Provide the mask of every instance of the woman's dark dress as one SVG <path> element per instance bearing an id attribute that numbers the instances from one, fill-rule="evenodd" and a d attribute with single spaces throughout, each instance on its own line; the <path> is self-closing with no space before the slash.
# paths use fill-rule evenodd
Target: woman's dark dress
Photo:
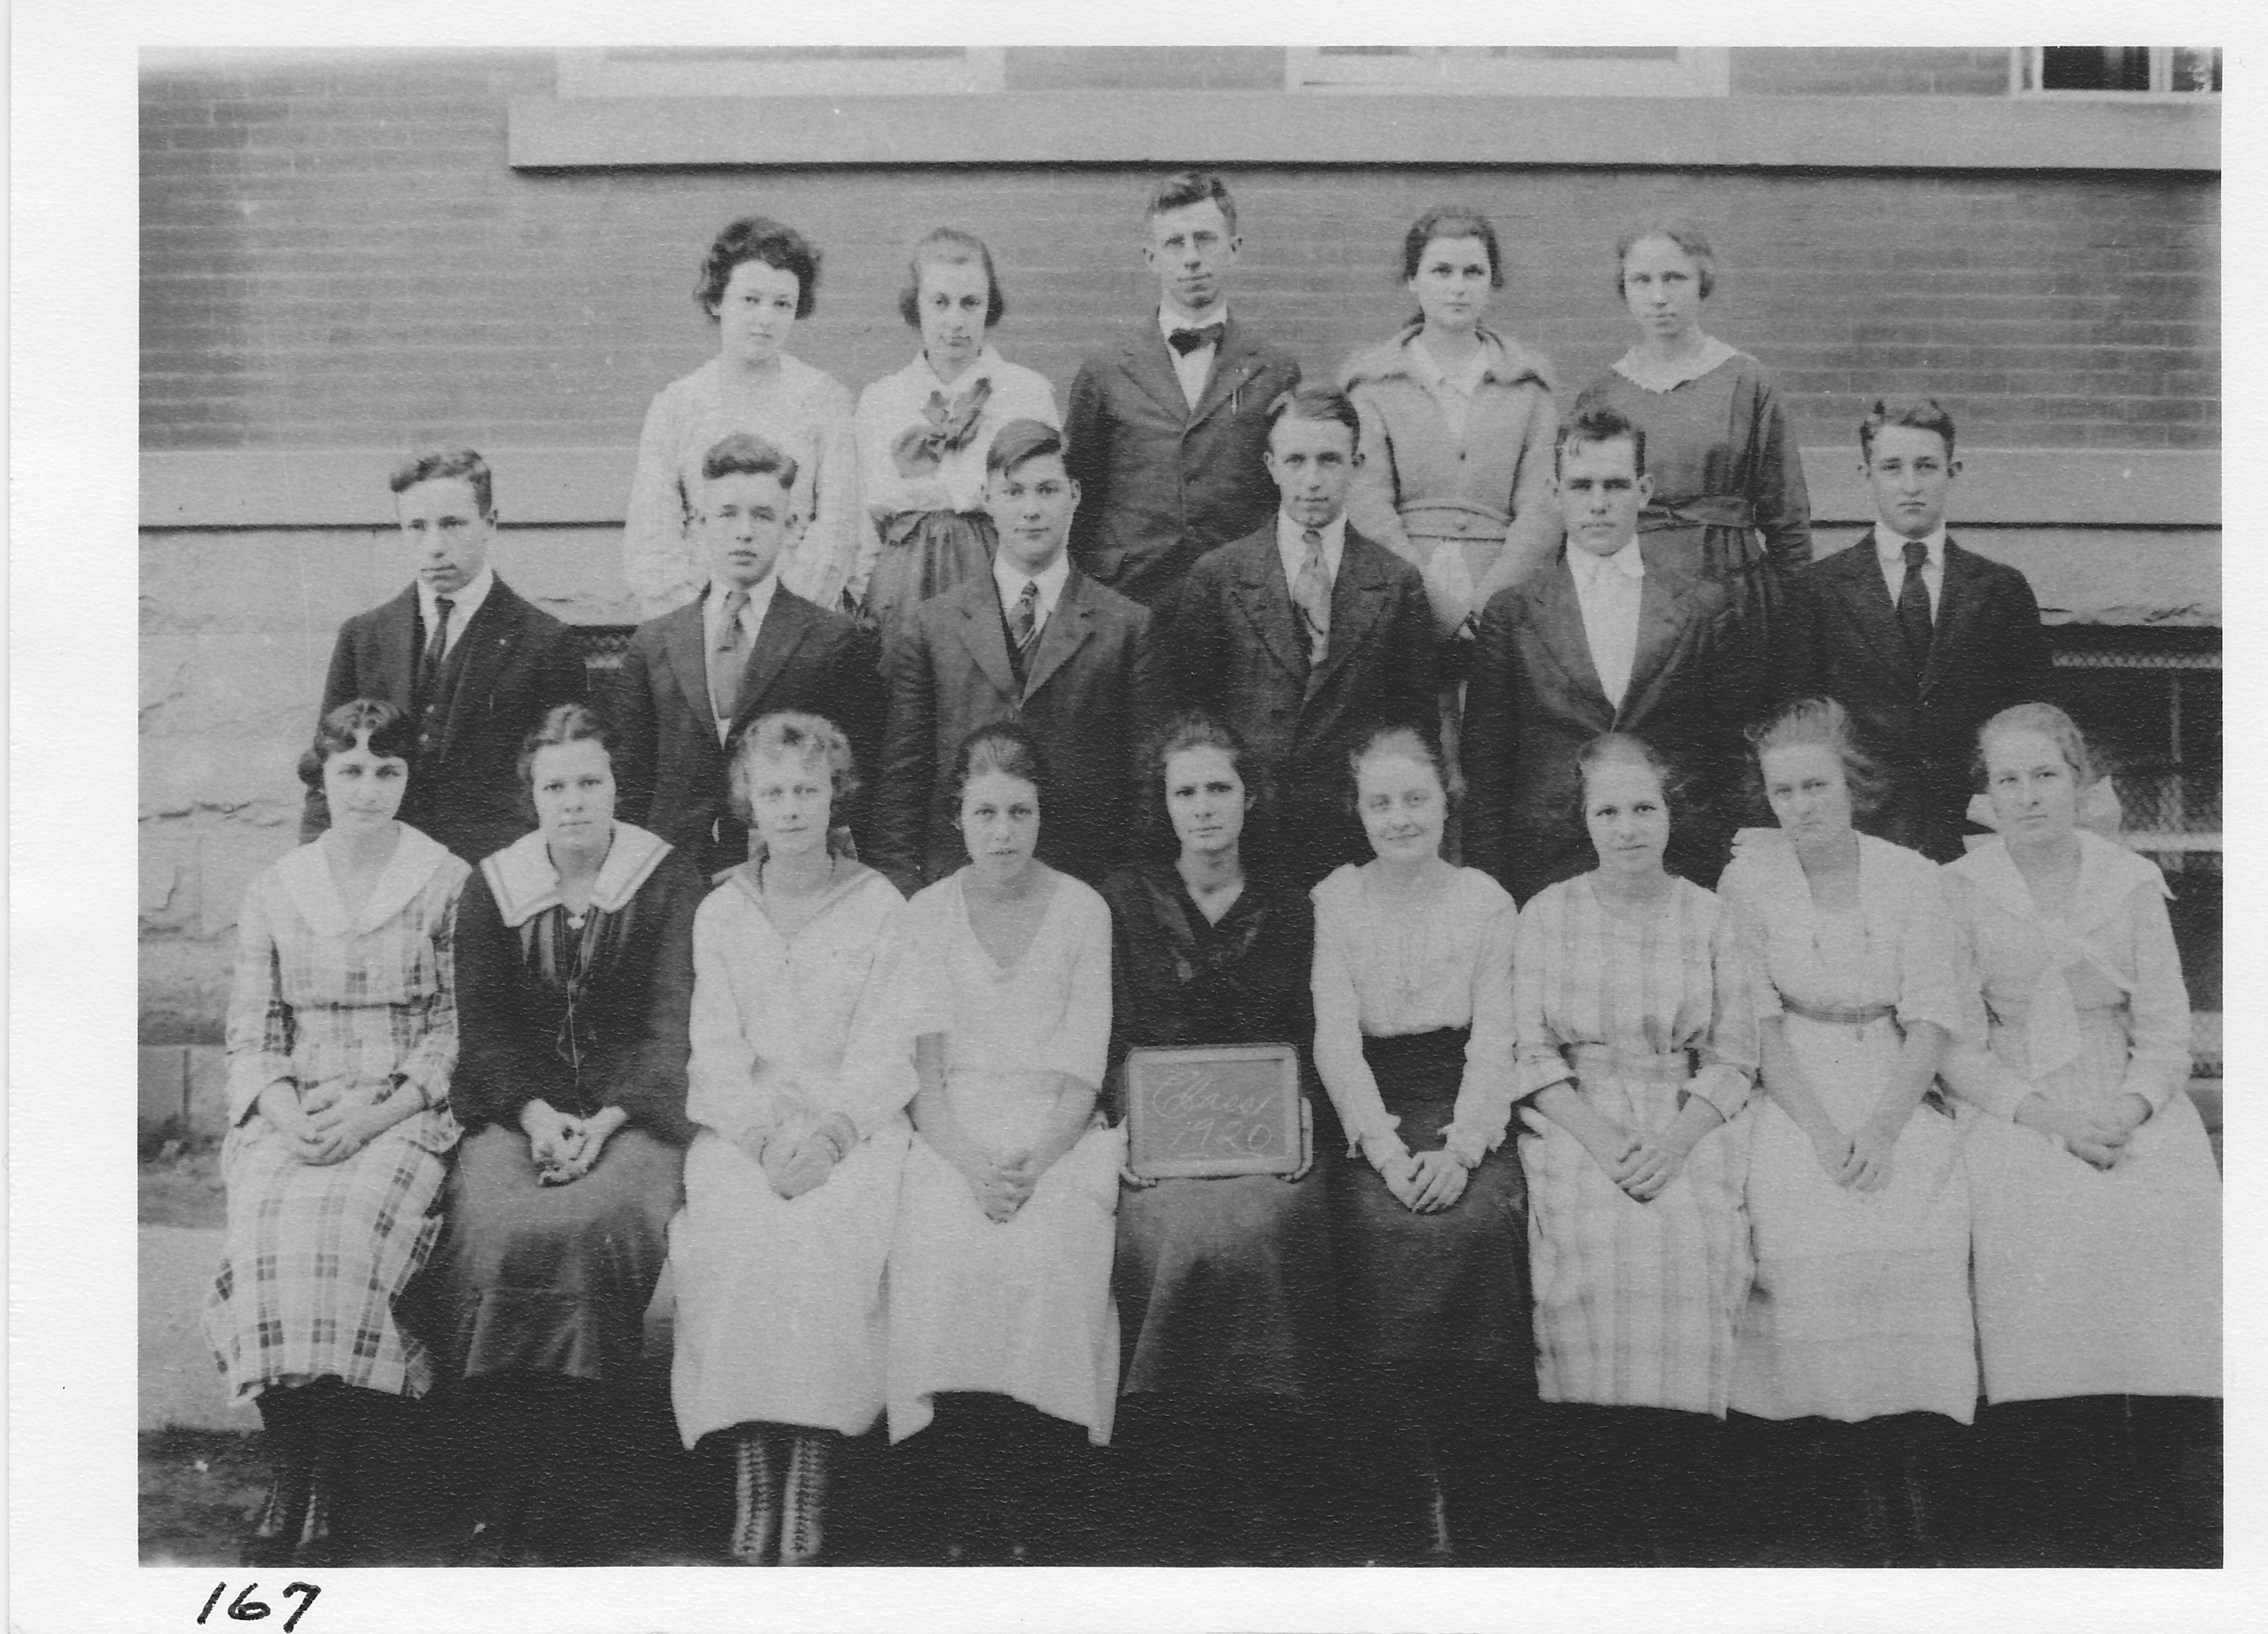
<path id="1" fill-rule="evenodd" d="M 446 1194 L 447 1225 L 438 1262 L 454 1362 L 464 1379 L 517 1370 L 604 1380 L 624 1373 L 641 1354 L 644 1314 L 666 1255 L 666 1224 L 680 1204 L 686 1117 L 693 916 L 708 886 L 690 861 L 645 831 L 622 823 L 579 930 L 541 880 L 550 869 L 539 832 L 486 860 L 468 883 L 457 920 L 461 1055 L 451 1100 L 468 1132 Z M 618 1104 L 630 1115 L 588 1174 L 563 1186 L 541 1183 L 518 1118 L 535 1097 L 575 1117 Z"/>
<path id="2" fill-rule="evenodd" d="M 1112 1090 L 1123 1114 L 1123 1063 L 1133 1047 L 1288 1042 L 1300 1049 L 1304 1093 L 1323 1122 L 1314 1133 L 1315 1166 L 1296 1182 L 1271 1174 L 1169 1179 L 1121 1193 L 1115 1280 L 1123 1338 L 1123 1395 L 1153 1393 L 1314 1396 L 1325 1373 L 1335 1312 L 1327 1176 L 1336 1158 L 1328 1104 L 1310 1092 L 1312 909 L 1304 894 L 1266 875 L 1252 876 L 1218 924 L 1207 922 L 1171 862 L 1122 868 L 1103 887 L 1114 923 Z"/>

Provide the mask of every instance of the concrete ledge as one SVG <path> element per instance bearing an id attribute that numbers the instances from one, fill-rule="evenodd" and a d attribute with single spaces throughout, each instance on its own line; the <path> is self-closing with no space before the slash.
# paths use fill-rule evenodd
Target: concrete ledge
<path id="1" fill-rule="evenodd" d="M 2126 101 L 1927 96 L 1580 97 L 1155 90 L 885 96 L 515 98 L 509 107 L 508 161 L 514 168 L 1017 164 L 1431 164 L 1697 168 L 2220 171 L 2220 113 L 2216 98 Z"/>
<path id="2" fill-rule="evenodd" d="M 2216 451 L 2143 449 L 2075 450 L 1972 448 L 1962 446 L 1963 474 L 1955 485 L 1954 515 L 1962 524 L 2129 527 L 2219 527 L 2221 455 Z M 392 526 L 395 519 L 385 479 L 399 448 L 333 448 L 298 450 L 147 453 L 141 456 L 140 522 L 144 529 Z M 509 447 L 483 449 L 495 473 L 499 512 L 507 525 L 621 526 L 635 466 L 635 447 Z M 1802 450 L 1815 523 L 1866 523 L 1874 515 L 1852 444 Z"/>

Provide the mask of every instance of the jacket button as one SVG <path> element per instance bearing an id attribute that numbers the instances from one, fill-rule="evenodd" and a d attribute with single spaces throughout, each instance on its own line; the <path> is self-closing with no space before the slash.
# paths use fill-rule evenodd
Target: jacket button
<path id="1" fill-rule="evenodd" d="M 1468 452 L 1462 449 L 1457 453 L 1457 458 L 1460 462 L 1465 461 L 1468 458 Z"/>

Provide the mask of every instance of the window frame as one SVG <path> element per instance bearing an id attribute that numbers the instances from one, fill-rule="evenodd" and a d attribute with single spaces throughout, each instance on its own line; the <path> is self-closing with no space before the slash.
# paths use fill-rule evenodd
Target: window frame
<path id="1" fill-rule="evenodd" d="M 1505 96 L 1655 97 L 1722 97 L 1730 95 L 1730 50 L 1726 48 L 1674 48 L 1671 59 L 1488 59 L 1454 56 L 1447 54 L 1485 48 L 1429 47 L 1396 48 L 1428 55 L 1360 56 L 1331 55 L 1346 48 L 1291 47 L 1285 49 L 1285 91 L 1296 94 L 1489 94 Z M 1451 72 L 1421 71 L 1437 66 Z"/>
<path id="2" fill-rule="evenodd" d="M 2189 48 L 2169 46 L 2149 46 L 2152 85 L 2148 90 L 2085 89 L 2047 88 L 2040 84 L 2043 70 L 2043 46 L 2010 47 L 2010 96 L 2029 99 L 2076 100 L 2089 99 L 2129 102 L 2188 102 L 2202 99 L 2218 101 L 2224 93 L 2219 91 L 2181 91 L 2170 87 L 2173 51 Z"/>
<path id="3" fill-rule="evenodd" d="M 961 47 L 959 57 L 810 58 L 766 61 L 687 55 L 674 61 L 661 53 L 625 60 L 608 48 L 560 48 L 554 51 L 557 95 L 563 99 L 708 98 L 993 93 L 1005 91 L 1004 48 Z"/>

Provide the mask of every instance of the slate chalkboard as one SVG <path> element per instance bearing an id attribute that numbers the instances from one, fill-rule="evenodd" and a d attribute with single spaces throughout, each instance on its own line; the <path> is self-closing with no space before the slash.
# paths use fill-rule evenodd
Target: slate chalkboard
<path id="1" fill-rule="evenodd" d="M 1136 1049 L 1126 1063 L 1130 1170 L 1144 1179 L 1294 1172 L 1304 1161 L 1297 1054 L 1290 1045 L 1265 1045 Z"/>

